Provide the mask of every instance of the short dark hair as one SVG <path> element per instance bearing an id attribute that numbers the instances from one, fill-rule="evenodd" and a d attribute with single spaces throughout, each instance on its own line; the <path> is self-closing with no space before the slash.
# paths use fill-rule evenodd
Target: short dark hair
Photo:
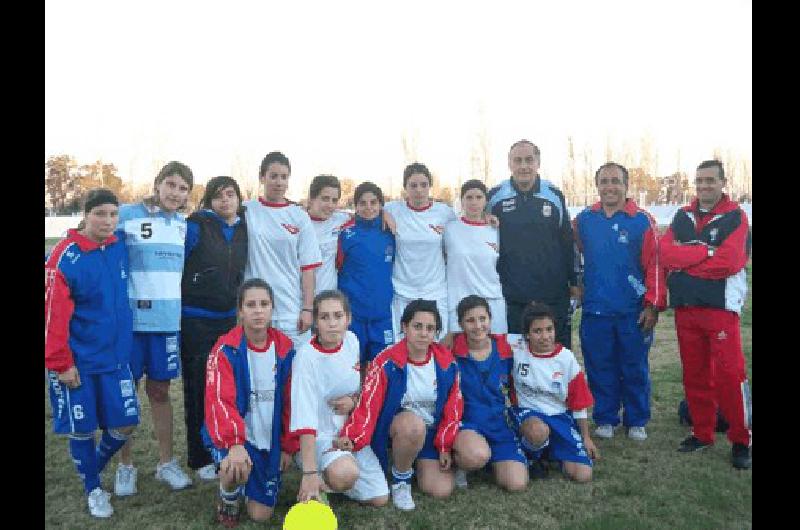
<path id="1" fill-rule="evenodd" d="M 314 177 L 309 187 L 309 194 L 308 198 L 311 199 L 318 197 L 322 190 L 326 187 L 332 187 L 338 190 L 340 197 L 341 195 L 341 185 L 337 177 L 327 174 L 321 174 Z"/>
<path id="2" fill-rule="evenodd" d="M 242 215 L 246 208 L 243 204 L 243 197 L 239 186 L 235 179 L 229 176 L 219 176 L 211 178 L 206 185 L 204 193 L 198 208 L 212 209 L 212 199 L 222 190 L 228 187 L 232 187 L 237 195 L 239 202 L 239 207 L 237 210 L 237 215 Z"/>
<path id="3" fill-rule="evenodd" d="M 119 201 L 117 197 L 110 189 L 104 188 L 95 188 L 88 191 L 84 197 L 84 213 L 89 213 L 94 207 L 105 204 L 113 204 L 119 207 Z"/>
<path id="4" fill-rule="evenodd" d="M 278 151 L 274 151 L 267 154 L 262 161 L 260 167 L 259 173 L 259 177 L 265 176 L 269 166 L 273 163 L 278 163 L 284 165 L 289 169 L 289 173 L 291 174 L 291 165 L 288 158 L 282 153 Z"/>
<path id="5" fill-rule="evenodd" d="M 614 167 L 618 169 L 622 172 L 623 177 L 623 181 L 627 189 L 628 186 L 629 178 L 628 170 L 622 165 L 613 161 L 609 161 L 602 165 L 598 168 L 595 174 L 595 180 L 596 186 L 599 179 L 599 175 L 602 170 L 609 167 Z"/>
<path id="6" fill-rule="evenodd" d="M 435 319 L 437 332 L 442 330 L 442 321 L 438 311 L 436 301 L 432 300 L 416 299 L 408 304 L 404 310 L 401 319 L 401 324 L 408 325 L 414 317 L 417 312 L 428 312 L 433 314 Z"/>
<path id="7" fill-rule="evenodd" d="M 534 154 L 539 161 L 540 159 L 540 150 L 537 145 L 530 141 L 526 139 L 521 139 L 510 146 L 509 150 L 509 154 L 516 147 L 520 145 L 525 145 L 523 144 L 529 145 L 533 148 Z"/>
<path id="8" fill-rule="evenodd" d="M 524 309 L 521 319 L 522 327 L 522 335 L 526 337 L 528 336 L 532 322 L 539 319 L 548 318 L 555 324 L 555 315 L 553 309 L 549 306 L 543 303 L 532 301 Z"/>
<path id="9" fill-rule="evenodd" d="M 274 310 L 274 295 L 273 290 L 267 282 L 260 278 L 251 278 L 244 281 L 240 286 L 237 293 L 237 308 L 241 310 L 245 294 L 249 289 L 258 288 L 265 289 L 268 293 Z"/>
<path id="10" fill-rule="evenodd" d="M 372 182 L 366 181 L 357 186 L 354 191 L 353 203 L 356 205 L 360 199 L 363 194 L 370 192 L 374 193 L 382 206 L 384 205 L 384 197 L 381 188 Z"/>
<path id="11" fill-rule="evenodd" d="M 190 191 L 193 186 L 193 174 L 191 170 L 187 165 L 177 161 L 171 161 L 162 167 L 154 180 L 154 186 L 157 186 L 168 177 L 177 174 L 188 184 Z"/>
<path id="12" fill-rule="evenodd" d="M 461 300 L 457 305 L 456 311 L 459 324 L 462 322 L 467 312 L 475 308 L 481 307 L 485 308 L 490 318 L 491 318 L 491 310 L 488 301 L 483 297 L 476 295 L 468 295 Z"/>
<path id="13" fill-rule="evenodd" d="M 468 190 L 474 189 L 478 189 L 483 192 L 484 196 L 488 196 L 488 191 L 486 185 L 480 180 L 476 179 L 472 179 L 467 181 L 462 184 L 460 191 L 460 196 L 462 199 Z"/>
<path id="14" fill-rule="evenodd" d="M 423 164 L 418 162 L 414 162 L 406 166 L 404 170 L 403 177 L 403 186 L 405 189 L 407 182 L 411 175 L 419 173 L 423 174 L 426 176 L 429 183 L 432 187 L 432 177 L 430 172 L 427 167 Z"/>
<path id="15" fill-rule="evenodd" d="M 698 165 L 697 170 L 702 169 L 714 167 L 718 168 L 718 175 L 722 180 L 726 180 L 726 179 L 722 162 L 718 160 L 705 160 Z"/>
<path id="16" fill-rule="evenodd" d="M 319 314 L 319 308 L 322 302 L 326 300 L 336 300 L 340 301 L 345 312 L 350 316 L 351 312 L 349 300 L 345 293 L 337 289 L 331 289 L 329 290 L 324 290 L 318 293 L 313 300 L 312 309 L 312 318 L 315 323 Z"/>

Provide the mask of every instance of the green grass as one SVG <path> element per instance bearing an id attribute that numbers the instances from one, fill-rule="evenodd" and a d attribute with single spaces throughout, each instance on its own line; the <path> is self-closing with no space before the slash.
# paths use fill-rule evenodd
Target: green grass
<path id="1" fill-rule="evenodd" d="M 652 395 L 652 419 L 648 427 L 649 440 L 638 444 L 618 434 L 613 440 L 595 440 L 603 455 L 594 468 L 594 481 L 587 485 L 573 484 L 552 473 L 551 478 L 533 481 L 524 493 L 510 495 L 496 488 L 488 477 L 470 473 L 470 489 L 456 492 L 450 500 L 435 500 L 414 490 L 417 511 L 405 513 L 388 506 L 380 509 L 362 507 L 335 494 L 329 498 L 341 528 L 345 529 L 548 528 L 588 529 L 649 528 L 752 528 L 752 472 L 734 470 L 730 464 L 730 445 L 721 434 L 715 446 L 699 454 L 678 454 L 675 449 L 688 431 L 677 422 L 677 405 L 683 396 L 681 373 L 672 311 L 661 314 L 651 355 Z M 115 513 L 112 520 L 116 528 L 214 528 L 213 510 L 217 485 L 213 483 L 196 484 L 191 489 L 174 493 L 153 479 L 157 450 L 151 428 L 149 405 L 144 397 L 142 422 L 136 435 L 134 457 L 139 469 L 138 494 L 130 498 L 112 498 Z M 66 439 L 52 435 L 51 412 L 45 398 L 45 450 L 45 526 L 100 528 L 109 524 L 89 517 L 79 478 L 68 455 Z M 283 488 L 270 527 L 279 529 L 286 513 L 294 502 L 300 478 L 295 470 L 285 475 Z M 175 450 L 180 461 L 185 465 L 185 448 L 181 386 L 177 382 L 171 390 L 175 412 Z M 752 331 L 752 300 L 749 296 L 742 317 L 742 337 L 749 375 L 751 371 Z M 104 487 L 113 489 L 114 461 L 102 475 Z M 256 528 L 245 516 L 241 528 Z M 574 336 L 575 352 L 580 352 L 577 331 Z M 752 265 L 747 266 L 751 284 Z"/>

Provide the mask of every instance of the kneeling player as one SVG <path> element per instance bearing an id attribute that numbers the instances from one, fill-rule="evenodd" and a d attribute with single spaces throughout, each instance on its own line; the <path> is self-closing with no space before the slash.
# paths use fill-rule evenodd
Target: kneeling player
<path id="1" fill-rule="evenodd" d="M 127 277 L 129 273 L 127 249 L 113 234 L 119 211 L 117 198 L 109 189 L 92 189 L 87 195 L 84 208 L 85 216 L 79 228 L 68 232 L 68 236 L 55 246 L 45 264 L 45 364 L 49 374 L 49 388 L 55 433 L 68 435 L 71 456 L 84 483 L 90 514 L 95 517 L 106 518 L 113 514 L 109 493 L 101 488 L 100 473 L 113 454 L 121 448 L 139 421 L 139 407 L 129 364 L 132 339 L 132 315 L 128 300 Z M 103 428 L 100 444 L 95 448 L 95 429 Z"/>
<path id="2" fill-rule="evenodd" d="M 533 301 L 523 310 L 522 323 L 523 335 L 510 340 L 514 358 L 513 377 L 515 397 L 512 393 L 513 417 L 523 438 L 523 446 L 534 454 L 536 459 L 548 444 L 551 458 L 562 462 L 564 471 L 570 478 L 579 482 L 589 482 L 592 476 L 592 459 L 599 458 L 599 452 L 590 437 L 586 410 L 594 402 L 586 383 L 584 375 L 573 353 L 561 345 L 555 343 L 554 314 L 548 306 Z"/>
<path id="3" fill-rule="evenodd" d="M 238 316 L 240 324 L 219 339 L 210 354 L 207 364 L 205 399 L 205 424 L 202 435 L 219 470 L 219 487 L 218 521 L 226 527 L 236 526 L 239 518 L 239 499 L 243 485 L 249 517 L 258 522 L 266 521 L 271 515 L 276 502 L 281 482 L 281 473 L 291 461 L 289 453 L 296 451 L 296 442 L 289 437 L 286 415 L 289 411 L 291 365 L 295 352 L 290 338 L 270 326 L 274 299 L 271 287 L 261 279 L 254 278 L 243 282 L 238 294 Z"/>
<path id="4" fill-rule="evenodd" d="M 339 290 L 327 290 L 317 294 L 313 304 L 313 320 L 316 333 L 310 342 L 299 347 L 293 367 L 291 431 L 300 438 L 301 463 L 303 475 L 297 497 L 300 502 L 321 497 L 320 490 L 326 485 L 331 491 L 343 493 L 356 501 L 375 506 L 383 506 L 388 500 L 388 487 L 382 468 L 372 449 L 368 446 L 352 454 L 334 447 L 333 443 L 349 415 L 356 405 L 360 388 L 359 341 L 353 332 L 347 330 L 352 316 L 347 297 Z"/>
<path id="5" fill-rule="evenodd" d="M 512 351 L 504 335 L 489 335 L 492 317 L 488 301 L 480 296 L 471 295 L 462 299 L 457 306 L 458 325 L 465 332 L 455 335 L 453 342 L 453 353 L 459 366 L 461 380 L 460 384 L 464 402 L 464 417 L 453 447 L 455 461 L 458 466 L 455 478 L 457 486 L 466 487 L 466 471 L 480 469 L 488 463 L 492 464 L 496 483 L 508 491 L 520 491 L 526 488 L 528 480 L 527 460 L 521 448 L 519 439 L 506 421 L 506 396 L 510 382 L 513 363 Z"/>

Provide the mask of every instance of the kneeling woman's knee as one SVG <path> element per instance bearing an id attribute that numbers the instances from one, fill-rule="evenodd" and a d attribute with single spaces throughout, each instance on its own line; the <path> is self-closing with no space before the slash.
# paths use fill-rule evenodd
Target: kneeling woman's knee
<path id="1" fill-rule="evenodd" d="M 115 429 L 117 431 L 121 434 L 127 437 L 128 437 L 134 433 L 136 426 L 126 426 L 128 427 L 123 427 Z"/>
<path id="2" fill-rule="evenodd" d="M 453 484 L 442 483 L 438 483 L 430 486 L 422 491 L 430 495 L 435 498 L 440 499 L 449 497 L 452 493 L 454 488 Z"/>
<path id="3" fill-rule="evenodd" d="M 324 473 L 325 481 L 332 490 L 339 492 L 348 490 L 353 487 L 359 476 L 359 470 L 357 464 L 353 458 L 348 457 L 344 457 L 336 460 Z"/>
<path id="4" fill-rule="evenodd" d="M 592 467 L 585 465 L 577 465 L 568 471 L 568 476 L 569 475 L 571 479 L 579 483 L 586 483 L 592 481 Z"/>
<path id="5" fill-rule="evenodd" d="M 392 440 L 402 440 L 420 444 L 424 443 L 426 432 L 426 427 L 422 419 L 412 413 L 401 413 L 392 424 Z"/>
<path id="6" fill-rule="evenodd" d="M 253 501 L 248 501 L 247 506 L 248 514 L 251 519 L 256 522 L 265 522 L 270 519 L 274 509 L 263 504 Z"/>
<path id="7" fill-rule="evenodd" d="M 363 504 L 370 506 L 376 507 L 380 507 L 385 506 L 388 502 L 389 498 L 388 495 L 377 497 L 364 501 Z"/>
<path id="8" fill-rule="evenodd" d="M 530 442 L 536 444 L 540 444 L 546 441 L 550 435 L 550 429 L 544 422 L 531 420 L 525 422 L 523 426 L 523 432 Z"/>

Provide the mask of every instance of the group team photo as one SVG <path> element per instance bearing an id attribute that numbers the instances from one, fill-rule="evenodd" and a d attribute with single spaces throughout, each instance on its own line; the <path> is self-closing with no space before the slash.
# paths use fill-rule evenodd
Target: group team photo
<path id="1" fill-rule="evenodd" d="M 246 200 L 236 178 L 211 177 L 194 212 L 185 208 L 196 179 L 188 163 L 169 161 L 154 177 L 151 194 L 141 202 L 124 205 L 110 188 L 93 188 L 83 196 L 81 223 L 45 253 L 45 359 L 49 428 L 72 464 L 70 489 L 83 489 L 83 510 L 93 518 L 112 520 L 138 508 L 131 500 L 157 486 L 159 500 L 213 483 L 189 517 L 231 528 L 248 522 L 280 524 L 277 505 L 317 501 L 346 516 L 356 510 L 411 512 L 446 509 L 456 496 L 478 484 L 496 498 L 533 499 L 558 476 L 568 488 L 591 488 L 606 463 L 628 450 L 618 444 L 653 445 L 650 423 L 659 390 L 652 377 L 651 351 L 661 338 L 666 313 L 677 341 L 683 422 L 691 426 L 669 451 L 702 466 L 716 459 L 736 473 L 748 473 L 752 465 L 751 399 L 742 330 L 751 254 L 751 220 L 727 190 L 726 167 L 719 159 L 697 160 L 692 197 L 664 227 L 630 196 L 630 169 L 610 159 L 594 170 L 595 202 L 572 217 L 561 189 L 539 174 L 542 154 L 535 143 L 522 138 L 507 148 L 508 177 L 490 188 L 479 178 L 462 182 L 456 210 L 432 195 L 434 176 L 424 162 L 412 162 L 402 169 L 402 199 L 386 201 L 383 189 L 367 179 L 353 188 L 352 211 L 342 208 L 342 183 L 332 174 L 313 177 L 303 205 L 286 198 L 293 165 L 282 151 L 270 151 L 259 164 L 259 197 Z M 146 420 L 154 439 L 144 454 L 137 428 Z M 648 453 L 657 460 L 663 448 Z"/>

